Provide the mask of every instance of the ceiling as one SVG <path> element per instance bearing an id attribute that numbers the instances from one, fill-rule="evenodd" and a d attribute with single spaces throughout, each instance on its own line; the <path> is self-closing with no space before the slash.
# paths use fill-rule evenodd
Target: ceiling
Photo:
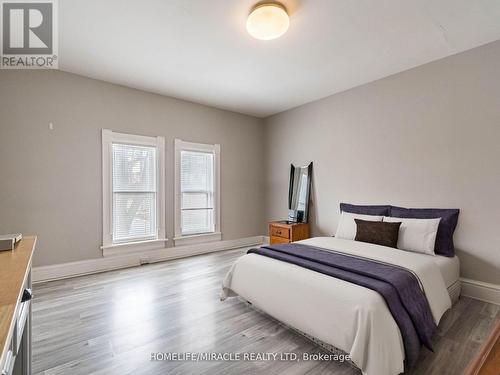
<path id="1" fill-rule="evenodd" d="M 65 0 L 59 2 L 60 70 L 259 117 L 265 117 L 305 103 L 438 59 L 500 39 L 500 0 L 282 0 L 291 16 L 290 28 L 283 37 L 268 42 L 250 38 L 245 29 L 246 17 L 257 0 Z"/>

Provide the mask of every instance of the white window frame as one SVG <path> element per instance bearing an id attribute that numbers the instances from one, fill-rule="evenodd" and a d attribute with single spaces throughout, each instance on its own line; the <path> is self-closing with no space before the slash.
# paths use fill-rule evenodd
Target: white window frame
<path id="1" fill-rule="evenodd" d="M 108 129 L 102 129 L 102 186 L 103 190 L 102 195 L 103 231 L 102 244 L 101 248 L 104 256 L 137 252 L 165 248 L 166 237 L 165 222 L 165 138 L 160 136 L 155 137 L 114 132 Z M 142 241 L 131 242 L 113 243 L 112 236 L 113 231 L 112 212 L 112 201 L 113 197 L 112 186 L 112 147 L 113 143 L 118 143 L 142 146 L 156 147 L 157 171 L 157 176 L 156 181 L 157 185 L 156 210 L 157 235 L 155 239 L 150 239 Z"/>
<path id="2" fill-rule="evenodd" d="M 188 245 L 206 242 L 216 241 L 220 241 L 222 237 L 220 226 L 220 144 L 207 144 L 188 142 L 179 139 L 175 139 L 175 218 L 174 223 L 175 229 L 174 246 Z M 182 196 L 180 192 L 180 173 L 181 151 L 193 151 L 213 153 L 214 157 L 214 220 L 215 232 L 191 235 L 182 235 L 181 222 L 181 204 Z"/>

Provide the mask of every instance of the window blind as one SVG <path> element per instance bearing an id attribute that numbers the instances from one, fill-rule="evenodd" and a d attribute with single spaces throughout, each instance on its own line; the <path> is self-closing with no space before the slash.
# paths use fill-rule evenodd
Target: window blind
<path id="1" fill-rule="evenodd" d="M 113 219 L 112 236 L 114 243 L 127 242 L 157 238 L 156 211 L 157 207 L 156 158 L 156 148 L 152 147 L 123 144 L 112 144 L 112 215 Z"/>
<path id="2" fill-rule="evenodd" d="M 181 229 L 182 235 L 189 235 L 215 232 L 214 219 L 214 157 L 213 153 L 194 151 L 181 150 L 180 172 L 181 214 Z"/>

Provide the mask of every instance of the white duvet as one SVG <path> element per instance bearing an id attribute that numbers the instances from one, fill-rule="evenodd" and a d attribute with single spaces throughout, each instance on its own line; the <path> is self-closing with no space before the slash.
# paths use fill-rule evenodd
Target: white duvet
<path id="1" fill-rule="evenodd" d="M 222 299 L 232 296 L 238 295 L 270 315 L 290 326 L 302 331 L 350 354 L 352 361 L 367 375 L 394 375 L 404 372 L 404 348 L 401 334 L 383 298 L 375 291 L 285 262 L 255 254 L 247 254 L 236 260 L 223 281 Z M 435 323 L 438 324 L 445 311 L 451 307 L 451 300 L 439 269 L 432 257 L 366 243 L 329 237 L 318 237 L 298 242 L 304 244 L 371 259 L 403 267 L 413 272 L 419 279 L 430 306 Z"/>

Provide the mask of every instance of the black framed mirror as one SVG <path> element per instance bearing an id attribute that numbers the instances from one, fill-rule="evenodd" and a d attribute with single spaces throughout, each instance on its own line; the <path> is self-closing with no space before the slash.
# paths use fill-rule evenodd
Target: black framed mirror
<path id="1" fill-rule="evenodd" d="M 310 192 L 311 188 L 312 168 L 313 163 L 312 162 L 307 165 L 297 167 L 291 164 L 290 174 L 289 195 L 289 207 L 288 222 L 298 222 L 307 223 L 308 221 Z"/>

